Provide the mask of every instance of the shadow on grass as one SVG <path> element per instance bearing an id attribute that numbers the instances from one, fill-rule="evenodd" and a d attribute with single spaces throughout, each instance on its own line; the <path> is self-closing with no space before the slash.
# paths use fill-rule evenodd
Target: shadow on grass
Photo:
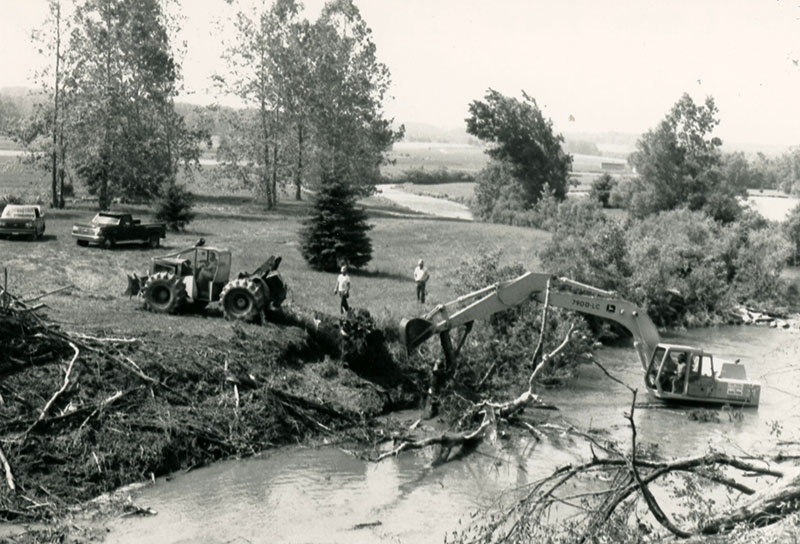
<path id="1" fill-rule="evenodd" d="M 0 240 L 4 240 L 16 243 L 24 242 L 27 243 L 33 242 L 36 243 L 42 243 L 51 242 L 57 240 L 57 237 L 53 234 L 44 234 L 41 238 L 37 239 L 32 239 L 30 235 L 12 235 L 4 234 L 0 236 Z"/>
<path id="2" fill-rule="evenodd" d="M 377 269 L 375 270 L 360 270 L 356 269 L 351 271 L 352 276 L 360 277 L 382 279 L 387 279 L 403 281 L 412 281 L 413 279 L 410 275 L 406 275 L 396 272 L 385 271 Z"/>
<path id="3" fill-rule="evenodd" d="M 367 211 L 371 218 L 406 220 L 420 220 L 445 222 L 472 223 L 473 221 L 466 219 L 455 218 L 424 214 L 418 212 L 408 211 L 398 208 L 393 210 L 389 209 L 367 207 Z"/>

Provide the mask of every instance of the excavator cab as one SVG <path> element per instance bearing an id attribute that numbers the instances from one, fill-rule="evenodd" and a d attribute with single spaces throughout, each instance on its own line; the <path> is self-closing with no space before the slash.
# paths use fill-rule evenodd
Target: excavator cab
<path id="1" fill-rule="evenodd" d="M 748 380 L 744 366 L 737 363 L 715 361 L 712 355 L 699 348 L 687 346 L 664 344 L 658 344 L 652 355 L 645 377 L 645 385 L 659 399 L 666 400 L 718 404 L 729 404 L 743 406 L 758 406 L 760 394 L 760 384 Z"/>

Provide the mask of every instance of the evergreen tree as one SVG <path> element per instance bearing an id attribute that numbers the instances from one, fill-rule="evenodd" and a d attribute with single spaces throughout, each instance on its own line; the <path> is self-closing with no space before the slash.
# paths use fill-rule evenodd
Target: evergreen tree
<path id="1" fill-rule="evenodd" d="M 357 207 L 355 193 L 339 176 L 325 176 L 315 200 L 312 214 L 305 222 L 300 234 L 302 255 L 312 268 L 327 271 L 336 271 L 341 264 L 347 264 L 356 268 L 362 268 L 371 260 L 372 246 L 367 233 L 372 227 L 367 224 L 367 214 L 362 208 Z"/>
<path id="2" fill-rule="evenodd" d="M 187 224 L 193 220 L 195 215 L 192 210 L 194 203 L 194 198 L 191 192 L 181 185 L 174 183 L 167 183 L 162 187 L 160 197 L 157 203 L 156 216 L 157 220 L 161 221 L 167 224 L 168 228 L 174 231 L 182 230 Z"/>

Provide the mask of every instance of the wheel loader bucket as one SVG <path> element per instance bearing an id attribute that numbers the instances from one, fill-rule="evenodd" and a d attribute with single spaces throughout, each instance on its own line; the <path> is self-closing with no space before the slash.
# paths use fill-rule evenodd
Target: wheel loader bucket
<path id="1" fill-rule="evenodd" d="M 401 319 L 400 328 L 400 333 L 401 339 L 409 353 L 415 349 L 431 337 L 434 333 L 434 326 L 432 322 L 423 318 Z"/>
<path id="2" fill-rule="evenodd" d="M 123 294 L 130 297 L 136 296 L 142 291 L 143 287 L 147 280 L 147 276 L 140 277 L 135 273 L 127 274 L 127 287 Z"/>

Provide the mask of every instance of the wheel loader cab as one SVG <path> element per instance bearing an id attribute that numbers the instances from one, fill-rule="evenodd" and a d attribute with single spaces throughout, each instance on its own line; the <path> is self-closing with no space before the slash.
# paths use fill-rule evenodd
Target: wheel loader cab
<path id="1" fill-rule="evenodd" d="M 223 287 L 229 281 L 231 266 L 231 251 L 208 247 L 197 247 L 192 250 L 193 254 L 192 259 L 194 273 L 185 279 L 190 297 L 195 300 L 208 302 L 218 300 Z"/>
<path id="2" fill-rule="evenodd" d="M 159 272 L 164 272 L 181 277 L 192 275 L 192 261 L 184 256 L 177 256 L 179 257 L 157 258 L 152 259 L 150 275 L 153 275 Z"/>

